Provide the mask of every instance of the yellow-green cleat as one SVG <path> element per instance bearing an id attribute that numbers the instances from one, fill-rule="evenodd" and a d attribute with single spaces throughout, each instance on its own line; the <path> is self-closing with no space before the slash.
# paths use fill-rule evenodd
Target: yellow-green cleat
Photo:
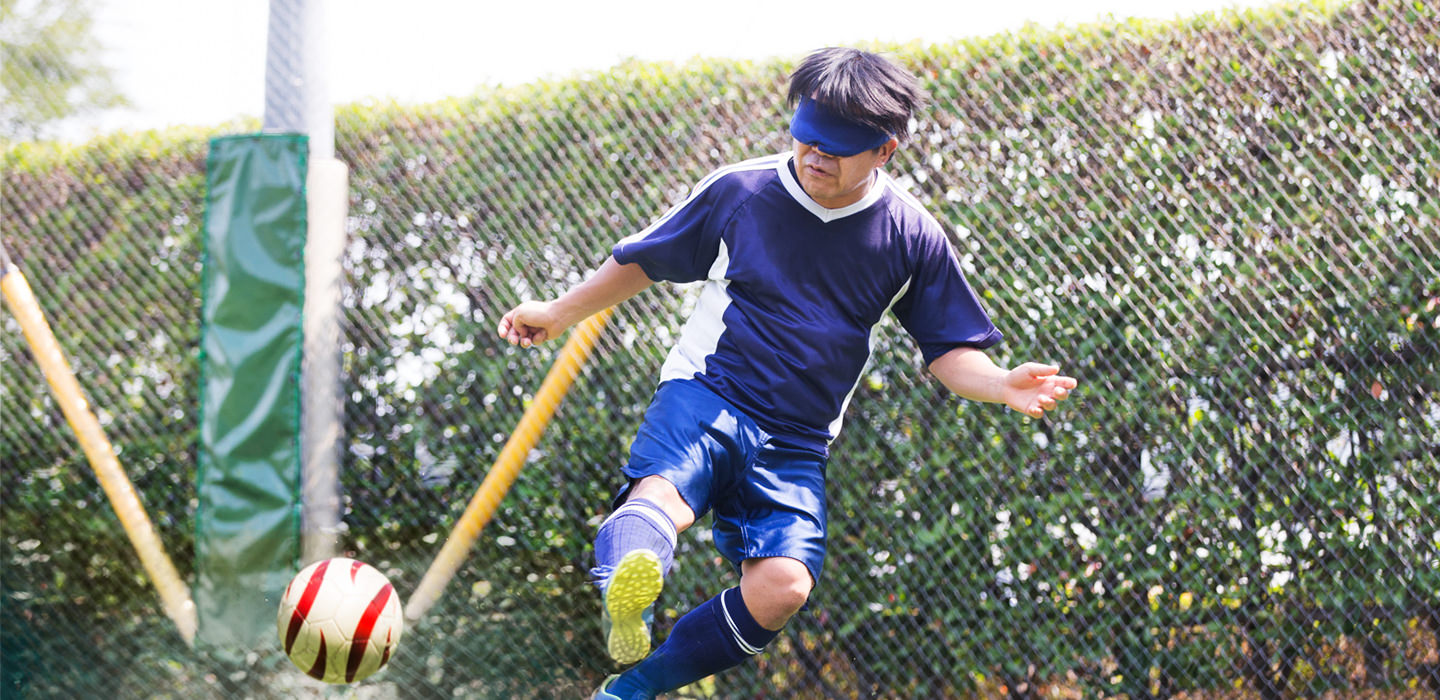
<path id="1" fill-rule="evenodd" d="M 661 563 L 657 555 L 649 549 L 638 549 L 627 553 L 614 568 L 604 587 L 604 599 L 602 620 L 607 638 L 608 653 L 618 663 L 628 665 L 642 660 L 650 651 L 651 637 L 648 623 L 649 609 L 663 589 L 663 573 Z"/>

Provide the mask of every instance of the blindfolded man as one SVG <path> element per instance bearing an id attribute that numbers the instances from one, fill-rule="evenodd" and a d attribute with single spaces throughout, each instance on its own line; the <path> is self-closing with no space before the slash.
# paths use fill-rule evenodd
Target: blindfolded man
<path id="1" fill-rule="evenodd" d="M 635 665 L 603 683 L 595 698 L 650 698 L 731 667 L 764 649 L 806 601 L 821 575 L 826 549 L 825 471 L 830 447 L 871 351 L 872 336 L 883 315 L 892 312 L 918 344 L 928 368 L 950 391 L 970 400 L 999 403 L 1038 419 L 1078 384 L 1051 365 L 1027 362 L 1009 370 L 996 366 L 983 351 L 1002 339 L 965 276 L 940 224 L 882 170 L 904 139 L 924 96 L 914 75 L 883 56 L 853 49 L 829 47 L 806 56 L 790 77 L 792 151 L 723 167 L 699 182 L 687 198 L 645 229 L 618 242 L 596 274 L 552 301 L 525 301 L 502 317 L 497 332 L 522 347 L 556 337 L 573 324 L 658 282 L 705 282 L 698 303 L 661 370 L 658 387 L 632 446 L 614 510 L 597 533 L 595 579 L 601 587 L 608 651 L 618 663 Z M 714 545 L 740 571 L 740 583 L 686 613 L 653 654 L 647 618 L 672 562 L 676 536 L 708 512 L 713 514 Z"/>

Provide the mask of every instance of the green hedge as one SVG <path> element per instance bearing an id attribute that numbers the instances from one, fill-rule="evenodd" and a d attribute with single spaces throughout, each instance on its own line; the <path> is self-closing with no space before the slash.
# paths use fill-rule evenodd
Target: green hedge
<path id="1" fill-rule="evenodd" d="M 924 374 L 912 344 L 890 324 L 857 392 L 831 462 L 831 555 L 809 611 L 757 662 L 699 685 L 692 694 L 719 697 L 1037 697 L 1048 690 L 1096 696 L 1219 696 L 1240 686 L 1261 698 L 1440 691 L 1435 636 L 1440 630 L 1440 465 L 1440 276 L 1436 230 L 1440 173 L 1440 37 L 1435 9 L 1422 2 L 1310 4 L 1173 22 L 1122 22 L 937 45 L 888 47 L 923 76 L 933 99 L 891 168 L 944 223 L 1006 339 L 997 361 L 1054 360 L 1083 381 L 1081 393 L 1045 422 L 955 399 Z M 543 377 L 556 347 L 517 352 L 492 336 L 498 314 L 520 299 L 558 293 L 603 260 L 611 242 L 646 225 L 713 167 L 788 148 L 781 92 L 789 62 L 647 63 L 419 106 L 355 104 L 337 114 L 337 156 L 352 168 L 345 339 L 347 547 L 413 589 Z M 199 247 L 205 133 L 114 136 L 73 151 L 23 144 L 5 154 L 5 243 L 25 268 L 179 567 L 190 572 Z M 661 363 L 696 290 L 657 287 L 625 305 L 472 557 L 376 684 L 407 696 L 549 697 L 587 693 L 606 672 L 593 591 L 585 580 L 590 544 Z M 8 318 L 0 448 L 5 689 L 39 697 L 139 691 L 184 697 L 277 693 L 294 676 L 271 648 L 235 668 L 178 644 Z M 698 527 L 686 536 L 661 606 L 659 631 L 733 579 Z"/>

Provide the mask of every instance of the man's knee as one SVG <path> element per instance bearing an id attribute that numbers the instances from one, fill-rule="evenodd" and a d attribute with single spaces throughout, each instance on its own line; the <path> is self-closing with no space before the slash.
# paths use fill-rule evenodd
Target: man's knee
<path id="1" fill-rule="evenodd" d="M 814 584 L 808 568 L 798 560 L 786 556 L 746 560 L 742 565 L 741 590 L 747 607 L 756 621 L 767 629 L 778 630 L 805 605 Z"/>

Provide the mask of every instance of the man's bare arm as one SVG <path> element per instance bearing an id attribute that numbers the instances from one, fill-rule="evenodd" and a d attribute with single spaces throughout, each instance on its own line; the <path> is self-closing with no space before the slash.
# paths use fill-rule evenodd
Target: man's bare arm
<path id="1" fill-rule="evenodd" d="M 557 337 L 574 324 L 595 313 L 626 300 L 649 287 L 653 282 L 638 264 L 621 265 L 611 257 L 589 278 L 552 301 L 525 301 L 505 314 L 499 322 L 497 333 L 508 342 L 525 347 Z"/>

